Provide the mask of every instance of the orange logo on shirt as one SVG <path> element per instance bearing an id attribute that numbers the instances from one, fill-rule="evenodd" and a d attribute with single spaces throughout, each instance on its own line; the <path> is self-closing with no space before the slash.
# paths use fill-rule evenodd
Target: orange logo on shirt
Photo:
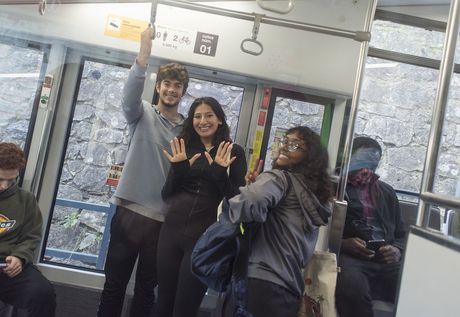
<path id="1" fill-rule="evenodd" d="M 0 235 L 5 233 L 11 229 L 12 229 L 16 222 L 16 220 L 11 220 L 7 217 L 1 214 L 0 215 Z"/>

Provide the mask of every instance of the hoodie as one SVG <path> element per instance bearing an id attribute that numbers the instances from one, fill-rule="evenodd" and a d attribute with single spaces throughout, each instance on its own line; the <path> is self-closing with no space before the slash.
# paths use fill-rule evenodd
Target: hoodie
<path id="1" fill-rule="evenodd" d="M 331 212 L 330 207 L 320 203 L 316 197 L 302 180 L 302 176 L 291 172 L 285 173 L 280 170 L 272 170 L 259 175 L 256 182 L 240 189 L 241 193 L 229 200 L 230 211 L 229 212 L 230 220 L 234 223 L 255 221 L 262 223 L 253 240 L 248 269 L 248 277 L 268 281 L 282 286 L 300 297 L 304 289 L 304 282 L 302 270 L 311 258 L 317 240 L 319 226 L 326 225 Z M 290 177 L 292 185 L 290 186 L 287 177 Z"/>
<path id="2" fill-rule="evenodd" d="M 11 255 L 20 258 L 24 265 L 33 261 L 34 252 L 41 240 L 42 222 L 42 218 L 40 210 L 33 194 L 19 188 L 17 184 L 0 193 L 0 257 L 2 260 L 6 257 Z"/>

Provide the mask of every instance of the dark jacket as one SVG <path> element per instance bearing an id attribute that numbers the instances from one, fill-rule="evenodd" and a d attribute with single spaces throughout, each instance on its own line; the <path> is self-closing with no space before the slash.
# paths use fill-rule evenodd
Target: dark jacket
<path id="1" fill-rule="evenodd" d="M 34 252 L 41 240 L 42 218 L 37 202 L 33 194 L 21 189 L 14 185 L 0 194 L 0 257 L 3 259 L 8 256 L 14 256 L 19 258 L 26 264 L 32 262 L 33 258 Z"/>
<path id="2" fill-rule="evenodd" d="M 384 232 L 384 237 L 385 241 L 403 251 L 406 232 L 402 217 L 398 199 L 394 190 L 391 186 L 379 180 L 377 181 L 376 206 L 374 210 L 374 214 L 381 226 Z M 358 237 L 366 241 L 370 240 L 370 234 L 366 225 L 366 220 L 363 215 L 363 208 L 358 195 L 358 189 L 349 183 L 346 189 L 346 198 L 348 205 L 343 235 L 343 239 Z"/>
<path id="3" fill-rule="evenodd" d="M 238 187 L 245 185 L 245 175 L 247 171 L 246 159 L 242 147 L 236 144 L 233 145 L 232 156 L 236 156 L 235 161 L 231 164 L 229 172 L 226 168 L 214 163 L 210 164 L 204 154 L 205 147 L 201 144 L 191 144 L 186 146 L 187 157 L 192 157 L 199 152 L 201 155 L 191 167 L 188 160 L 171 164 L 171 168 L 162 191 L 162 196 L 167 205 L 167 214 L 165 223 L 172 226 L 183 234 L 193 238 L 198 238 L 217 218 L 217 207 L 224 196 L 228 199 L 239 193 Z M 217 146 L 208 151 L 212 158 L 216 156 Z"/>

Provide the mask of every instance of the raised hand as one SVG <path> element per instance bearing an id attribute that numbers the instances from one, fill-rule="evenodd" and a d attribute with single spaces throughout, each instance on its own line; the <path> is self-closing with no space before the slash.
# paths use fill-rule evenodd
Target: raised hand
<path id="1" fill-rule="evenodd" d="M 155 32 L 154 28 L 150 23 L 149 26 L 141 33 L 140 38 L 140 47 L 139 52 L 137 58 L 137 63 L 142 66 L 145 67 L 147 66 L 150 56 L 151 56 L 152 42 L 155 36 Z"/>
<path id="2" fill-rule="evenodd" d="M 212 158 L 208 152 L 205 152 L 205 155 L 208 160 L 209 164 L 212 164 L 213 161 L 217 164 L 223 167 L 228 168 L 231 164 L 236 158 L 236 156 L 232 157 L 231 158 L 231 153 L 233 145 L 231 142 L 227 142 L 223 141 L 219 144 L 215 158 L 213 160 Z"/>
<path id="3" fill-rule="evenodd" d="M 163 150 L 163 152 L 170 162 L 173 163 L 179 162 L 187 160 L 187 158 L 185 146 L 185 142 L 181 137 L 180 141 L 176 136 L 174 139 L 170 141 L 170 143 L 172 155 L 170 154 L 165 150 Z M 202 155 L 199 153 L 197 154 L 196 154 L 189 160 L 190 166 Z"/>
<path id="4" fill-rule="evenodd" d="M 252 170 L 248 170 L 247 174 L 245 176 L 246 185 L 248 185 L 255 182 L 257 177 L 261 172 L 263 167 L 263 163 L 264 161 L 260 159 L 257 159 L 256 164 L 255 164 L 253 169 Z"/>

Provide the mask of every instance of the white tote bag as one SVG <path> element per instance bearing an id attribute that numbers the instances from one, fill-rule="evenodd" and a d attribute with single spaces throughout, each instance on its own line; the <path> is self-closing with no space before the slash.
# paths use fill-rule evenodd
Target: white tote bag
<path id="1" fill-rule="evenodd" d="M 304 294 L 301 300 L 298 317 L 336 317 L 337 315 L 335 308 L 335 291 L 338 268 L 335 253 L 323 251 L 315 251 L 310 261 L 304 270 L 305 289 Z"/>

